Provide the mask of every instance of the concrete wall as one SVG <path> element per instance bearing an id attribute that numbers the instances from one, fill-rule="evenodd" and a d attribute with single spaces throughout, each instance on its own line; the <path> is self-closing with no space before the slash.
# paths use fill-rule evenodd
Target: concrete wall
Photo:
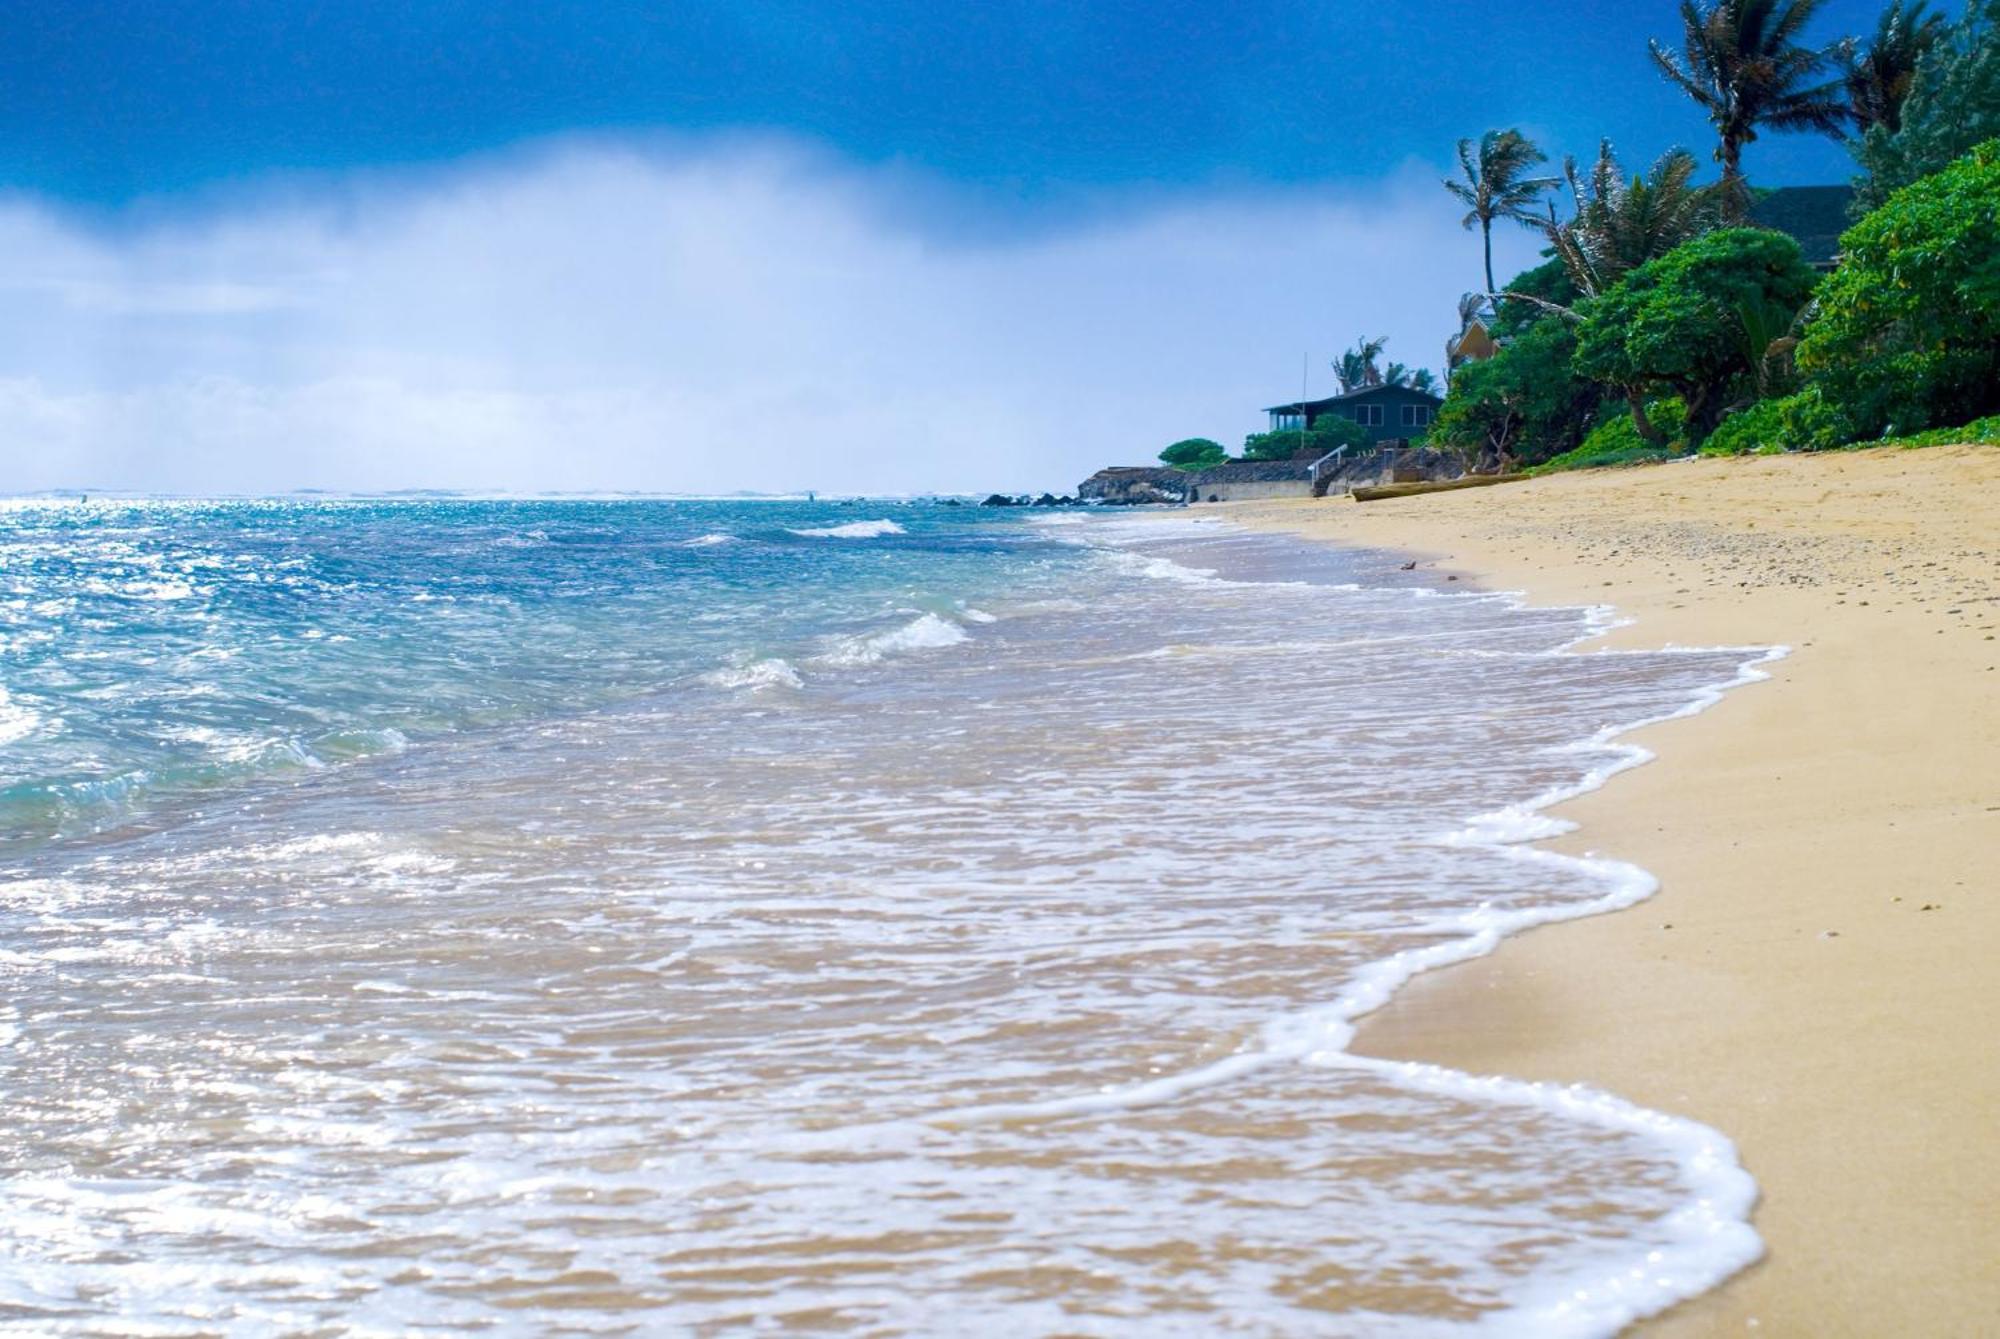
<path id="1" fill-rule="evenodd" d="M 1312 496 L 1312 483 L 1306 480 L 1283 480 L 1204 484 L 1200 486 L 1198 501 L 1245 501 Z"/>

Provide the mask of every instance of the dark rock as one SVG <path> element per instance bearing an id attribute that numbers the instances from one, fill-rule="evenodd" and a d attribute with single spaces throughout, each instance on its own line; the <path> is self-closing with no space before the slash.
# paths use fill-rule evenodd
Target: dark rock
<path id="1" fill-rule="evenodd" d="M 1017 505 L 1016 499 L 996 493 L 987 497 L 980 505 L 988 507 L 1007 507 Z"/>
<path id="2" fill-rule="evenodd" d="M 1192 491 L 1189 474 L 1163 467 L 1111 467 L 1099 471 L 1078 486 L 1078 499 L 1081 504 L 1116 505 L 1181 504 L 1189 501 Z"/>

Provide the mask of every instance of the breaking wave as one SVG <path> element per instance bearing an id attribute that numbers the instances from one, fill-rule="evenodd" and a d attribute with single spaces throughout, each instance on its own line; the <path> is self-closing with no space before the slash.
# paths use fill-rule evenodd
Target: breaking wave
<path id="1" fill-rule="evenodd" d="M 802 537 L 850 539 L 866 539 L 907 533 L 902 526 L 890 519 L 878 519 L 822 528 L 805 528 L 793 529 L 789 532 Z"/>
<path id="2" fill-rule="evenodd" d="M 795 668 L 785 659 L 773 657 L 753 660 L 737 665 L 717 670 L 701 676 L 701 682 L 717 688 L 754 690 L 779 687 L 797 689 L 803 686 L 803 680 Z"/>
<path id="3" fill-rule="evenodd" d="M 818 663 L 831 666 L 852 666 L 874 664 L 892 656 L 951 647 L 970 640 L 968 633 L 959 625 L 934 613 L 925 613 L 906 624 L 886 632 L 864 636 L 847 636 L 834 639 L 827 650 L 815 658 Z"/>

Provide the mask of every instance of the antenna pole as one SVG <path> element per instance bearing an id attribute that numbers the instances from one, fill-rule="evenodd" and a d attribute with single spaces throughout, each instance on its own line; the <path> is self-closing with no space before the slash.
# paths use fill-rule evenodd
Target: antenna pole
<path id="1" fill-rule="evenodd" d="M 1309 359 L 1309 351 L 1302 354 L 1301 398 L 1300 407 L 1300 428 L 1301 440 L 1299 452 L 1302 456 L 1306 448 L 1307 418 L 1306 402 L 1308 393 Z"/>

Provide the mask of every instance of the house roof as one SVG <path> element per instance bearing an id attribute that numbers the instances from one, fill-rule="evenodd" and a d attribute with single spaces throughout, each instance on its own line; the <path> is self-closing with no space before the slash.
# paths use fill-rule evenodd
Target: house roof
<path id="1" fill-rule="evenodd" d="M 1446 343 L 1447 357 L 1455 357 L 1475 339 L 1495 348 L 1501 343 L 1492 333 L 1491 328 L 1483 316 L 1474 316 L 1468 319 L 1458 334 L 1449 338 Z"/>
<path id="2" fill-rule="evenodd" d="M 1848 184 L 1779 188 L 1762 195 L 1751 204 L 1750 219 L 1756 226 L 1788 234 L 1798 242 L 1809 264 L 1830 265 L 1837 259 L 1839 238 L 1850 224 L 1849 210 L 1854 191 Z"/>
<path id="3" fill-rule="evenodd" d="M 1425 401 L 1435 407 L 1443 403 L 1443 397 L 1407 386 L 1380 385 L 1317 400 L 1290 403 L 1266 408 L 1267 413 L 1304 412 L 1316 414 L 1332 407 L 1373 398 L 1396 397 Z"/>

